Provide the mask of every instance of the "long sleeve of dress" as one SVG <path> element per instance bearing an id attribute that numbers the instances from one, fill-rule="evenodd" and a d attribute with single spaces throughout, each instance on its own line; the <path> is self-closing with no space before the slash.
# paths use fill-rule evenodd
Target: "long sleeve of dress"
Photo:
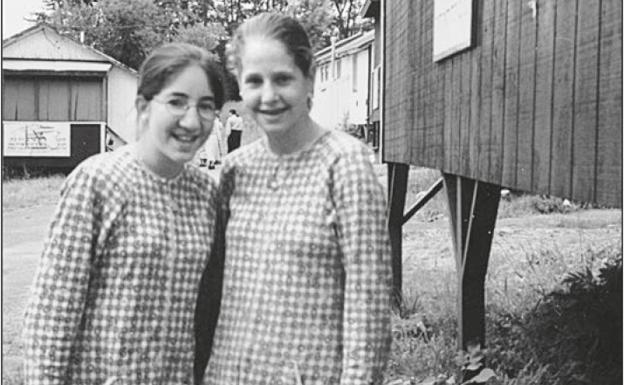
<path id="1" fill-rule="evenodd" d="M 385 218 L 385 201 L 382 189 L 377 180 L 372 166 L 362 151 L 340 159 L 336 162 L 334 172 L 335 194 L 334 198 L 338 217 L 338 234 L 342 251 L 345 274 L 343 333 L 343 359 L 341 385 L 381 384 L 383 371 L 386 363 L 390 341 L 390 282 L 391 278 L 390 251 Z"/>
<path id="2" fill-rule="evenodd" d="M 47 385 L 66 384 L 72 345 L 83 313 L 89 281 L 89 274 L 96 230 L 92 178 L 80 168 L 69 176 L 62 188 L 61 198 L 56 210 L 43 251 L 38 272 L 36 276 L 29 305 L 26 312 L 25 333 L 26 353 L 25 376 L 27 384 Z"/>

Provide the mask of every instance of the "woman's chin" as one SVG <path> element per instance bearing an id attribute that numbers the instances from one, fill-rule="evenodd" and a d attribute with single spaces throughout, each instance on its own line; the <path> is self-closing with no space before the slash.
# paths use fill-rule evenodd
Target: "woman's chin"
<path id="1" fill-rule="evenodd" d="M 288 122 L 284 119 L 282 115 L 275 116 L 273 115 L 264 115 L 259 118 L 258 122 L 261 127 L 266 133 L 277 132 L 282 132 L 288 128 Z"/>
<path id="2" fill-rule="evenodd" d="M 170 160 L 172 162 L 178 166 L 182 167 L 187 163 L 193 160 L 195 156 L 196 152 L 191 150 L 187 151 L 175 150 L 177 151 L 174 151 L 170 152 L 168 157 Z"/>

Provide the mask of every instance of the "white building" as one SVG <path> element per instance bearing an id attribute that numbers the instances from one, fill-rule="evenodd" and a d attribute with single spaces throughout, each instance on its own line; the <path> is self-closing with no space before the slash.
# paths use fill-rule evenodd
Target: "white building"
<path id="1" fill-rule="evenodd" d="M 137 72 L 105 54 L 60 34 L 47 24 L 38 24 L 3 41 L 2 74 L 2 131 L 4 164 L 9 166 L 28 167 L 51 167 L 70 169 L 89 156 L 125 142 L 133 141 L 135 137 L 135 113 L 134 104 L 137 87 Z"/>
<path id="2" fill-rule="evenodd" d="M 349 126 L 362 128 L 370 123 L 369 109 L 369 96 L 373 87 L 372 80 L 373 43 L 375 36 L 375 31 L 367 31 L 339 41 L 315 54 L 316 66 L 317 64 L 313 105 L 311 116 L 324 127 L 344 129 Z"/>

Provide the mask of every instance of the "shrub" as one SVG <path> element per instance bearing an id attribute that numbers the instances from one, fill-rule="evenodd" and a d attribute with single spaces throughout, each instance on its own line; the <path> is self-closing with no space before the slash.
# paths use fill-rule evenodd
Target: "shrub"
<path id="1" fill-rule="evenodd" d="M 595 272 L 588 268 L 581 271 L 568 274 L 562 283 L 562 287 L 549 292 L 534 309 L 524 314 L 514 314 L 490 308 L 488 312 L 488 326 L 490 334 L 490 365 L 512 384 L 601 384 L 622 384 L 622 252 L 596 256 L 603 259 L 603 265 Z M 537 376 L 530 382 L 517 381 L 525 376 Z"/>
<path id="2" fill-rule="evenodd" d="M 599 384 L 622 383 L 622 255 L 620 250 L 619 255 L 605 257 L 603 265 L 596 274 L 589 269 L 567 275 L 564 281 L 565 288 L 553 292 L 546 297 L 544 301 L 527 319 L 527 329 L 535 341 L 541 341 L 541 349 L 536 351 L 541 361 L 548 362 L 559 368 L 565 368 L 566 372 L 560 373 L 566 383 L 573 384 L 586 382 Z"/>

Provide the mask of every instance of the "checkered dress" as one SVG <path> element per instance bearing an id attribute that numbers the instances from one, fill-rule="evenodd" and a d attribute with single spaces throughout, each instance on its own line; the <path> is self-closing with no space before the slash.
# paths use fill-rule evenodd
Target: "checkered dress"
<path id="1" fill-rule="evenodd" d="M 209 177 L 190 165 L 176 178 L 169 180 L 158 177 L 143 167 L 130 148 L 126 147 L 113 152 L 94 156 L 85 161 L 68 177 L 63 186 L 60 201 L 53 218 L 26 313 L 25 332 L 26 354 L 25 375 L 27 384 L 100 385 L 112 377 L 120 380 L 114 384 L 191 384 L 193 380 L 194 336 L 194 315 L 200 278 L 209 260 L 215 228 L 218 193 L 216 185 Z"/>
<path id="2" fill-rule="evenodd" d="M 330 131 L 318 139 L 308 150 L 284 156 L 276 156 L 268 150 L 266 139 L 261 139 L 231 154 L 224 162 L 221 178 L 227 223 L 223 298 L 212 353 L 204 379 L 206 384 L 232 385 L 281 384 L 340 384 L 380 384 L 390 342 L 389 306 L 391 273 L 389 244 L 385 220 L 385 203 L 383 191 L 376 178 L 370 160 L 370 151 L 356 139 L 337 131 Z"/>

